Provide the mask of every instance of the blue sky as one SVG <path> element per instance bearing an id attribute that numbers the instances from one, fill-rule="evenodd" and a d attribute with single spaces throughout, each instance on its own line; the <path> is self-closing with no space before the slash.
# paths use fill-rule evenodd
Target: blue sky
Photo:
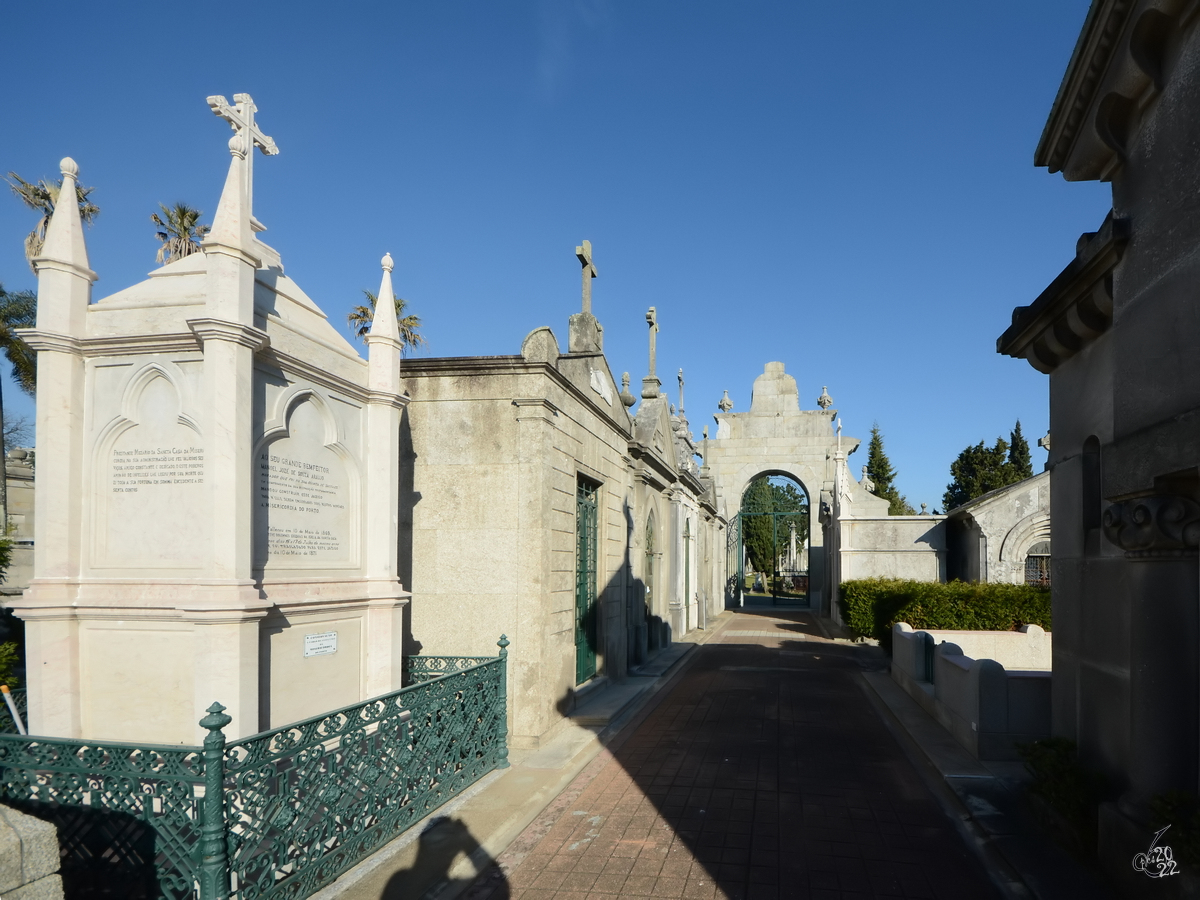
<path id="1" fill-rule="evenodd" d="M 1018 416 L 1031 442 L 1048 426 L 1046 377 L 993 349 L 1015 306 L 1030 303 L 1072 256 L 1079 233 L 1097 228 L 1110 205 L 1107 185 L 1068 183 L 1032 166 L 1033 151 L 1085 15 L 1087 0 L 1012 0 L 1005 4 L 742 2 L 446 2 L 437 3 L 59 4 L 50 18 L 34 3 L 6 11 L 7 30 L 42 38 L 9 42 L 0 60 L 1 169 L 32 179 L 55 176 L 61 156 L 75 157 L 103 212 L 87 236 L 98 298 L 140 281 L 153 266 L 157 244 L 148 218 L 160 202 L 186 201 L 212 215 L 227 168 L 229 128 L 205 106 L 206 95 L 251 92 L 282 154 L 255 160 L 255 212 L 288 270 L 336 323 L 379 279 L 379 257 L 392 252 L 397 290 L 422 318 L 431 356 L 515 354 L 528 331 L 549 324 L 565 346 L 567 317 L 579 307 L 578 241 L 591 239 L 600 273 L 592 292 L 614 373 L 646 374 L 646 307 L 659 311 L 659 377 L 673 389 L 676 369 L 685 369 L 687 411 L 697 437 L 727 388 L 737 411 L 749 409 L 751 383 L 767 361 L 780 359 L 798 380 L 804 409 L 828 386 L 848 435 L 864 438 L 877 420 L 909 501 L 940 507 L 950 463 L 966 445 L 1007 435 Z M 0 197 L 0 280 L 9 290 L 35 286 L 20 247 L 34 217 L 12 196 Z M 5 404 L 30 414 L 33 406 L 6 380 Z"/>

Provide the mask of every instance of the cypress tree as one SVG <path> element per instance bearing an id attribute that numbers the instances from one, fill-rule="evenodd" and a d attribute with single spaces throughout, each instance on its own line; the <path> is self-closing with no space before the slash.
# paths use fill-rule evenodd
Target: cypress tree
<path id="1" fill-rule="evenodd" d="M 998 438 L 994 446 L 988 448 L 982 441 L 963 450 L 950 467 L 952 479 L 943 497 L 944 508 L 948 511 L 990 491 L 1006 486 L 1019 479 L 1012 477 L 1013 469 L 1008 460 L 1009 446 L 1002 438 Z"/>
<path id="2" fill-rule="evenodd" d="M 1009 449 L 1008 461 L 1012 471 L 1013 482 L 1032 477 L 1033 473 L 1030 450 L 1028 443 L 1022 433 L 1021 424 L 1018 418 L 1014 430 L 1010 433 L 1011 441 Z"/>
<path id="3" fill-rule="evenodd" d="M 889 501 L 889 515 L 912 515 L 916 512 L 904 496 L 900 494 L 894 483 L 897 474 L 890 462 L 884 449 L 882 434 L 876 421 L 871 427 L 871 438 L 868 449 L 867 473 L 875 485 L 875 495 Z"/>

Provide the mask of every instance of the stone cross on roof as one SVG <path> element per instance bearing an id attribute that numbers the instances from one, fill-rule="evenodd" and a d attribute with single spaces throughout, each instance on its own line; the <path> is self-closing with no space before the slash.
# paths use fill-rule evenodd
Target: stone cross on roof
<path id="1" fill-rule="evenodd" d="M 649 375 L 654 378 L 656 374 L 656 335 L 659 329 L 655 307 L 650 307 L 646 315 L 646 320 L 649 326 Z"/>
<path id="2" fill-rule="evenodd" d="M 679 397 L 680 397 L 679 408 L 680 417 L 684 415 L 684 374 L 681 367 L 678 371 Z"/>
<path id="3" fill-rule="evenodd" d="M 642 398 L 647 399 L 658 396 L 658 389 L 662 383 L 656 378 L 656 336 L 659 329 L 655 307 L 650 307 L 645 317 L 649 327 L 649 374 L 643 381 Z"/>
<path id="4" fill-rule="evenodd" d="M 249 94 L 240 93 L 234 95 L 235 106 L 231 107 L 224 96 L 216 95 L 207 97 L 207 103 L 216 115 L 228 121 L 236 135 L 230 142 L 230 151 L 242 154 L 245 159 L 245 184 L 246 210 L 255 231 L 266 230 L 254 218 L 252 212 L 253 179 L 252 174 L 253 148 L 258 147 L 264 155 L 277 155 L 279 150 L 273 139 L 265 134 L 257 125 L 254 118 L 257 108 Z"/>
<path id="5" fill-rule="evenodd" d="M 591 280 L 599 275 L 592 259 L 592 247 L 589 240 L 584 240 L 581 246 L 576 246 L 576 255 L 582 265 L 582 313 L 591 314 Z"/>

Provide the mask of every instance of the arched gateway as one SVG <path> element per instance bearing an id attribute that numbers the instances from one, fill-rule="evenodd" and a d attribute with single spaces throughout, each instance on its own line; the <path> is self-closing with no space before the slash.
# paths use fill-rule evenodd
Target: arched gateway
<path id="1" fill-rule="evenodd" d="M 718 426 L 716 437 L 708 441 L 705 464 L 715 483 L 718 508 L 729 521 L 728 599 L 738 605 L 761 597 L 763 602 L 806 601 L 814 611 L 829 613 L 822 529 L 813 525 L 813 518 L 833 488 L 836 458 L 851 453 L 861 442 L 857 439 L 838 435 L 835 429 L 836 410 L 830 408 L 829 396 L 822 394 L 818 409 L 801 410 L 796 379 L 785 373 L 783 362 L 769 362 L 754 383 L 750 411 L 736 414 L 725 400 L 715 418 Z M 791 501 L 795 509 L 787 508 L 786 494 L 772 500 L 770 549 L 755 550 L 759 565 L 771 570 L 763 575 L 763 591 L 754 591 L 755 580 L 746 585 L 746 537 L 755 534 L 759 544 L 766 548 L 766 516 L 754 510 L 766 503 L 768 492 L 751 486 L 765 484 L 779 487 L 789 484 L 804 501 L 804 512 L 799 512 L 800 501 Z M 791 549 L 790 526 L 803 520 L 807 518 L 807 550 L 802 582 L 799 573 L 785 573 Z M 790 557 L 794 569 L 799 569 L 800 548 Z M 780 539 L 778 528 L 781 521 L 789 532 Z M 749 492 L 752 510 L 744 504 Z"/>

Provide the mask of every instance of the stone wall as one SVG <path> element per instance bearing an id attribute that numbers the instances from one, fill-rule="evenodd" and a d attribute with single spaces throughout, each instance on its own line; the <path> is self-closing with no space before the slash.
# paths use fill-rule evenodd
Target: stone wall
<path id="1" fill-rule="evenodd" d="M 9 900 L 63 900 L 63 888 L 60 874 L 60 849 L 55 826 L 0 804 L 0 895 Z"/>

